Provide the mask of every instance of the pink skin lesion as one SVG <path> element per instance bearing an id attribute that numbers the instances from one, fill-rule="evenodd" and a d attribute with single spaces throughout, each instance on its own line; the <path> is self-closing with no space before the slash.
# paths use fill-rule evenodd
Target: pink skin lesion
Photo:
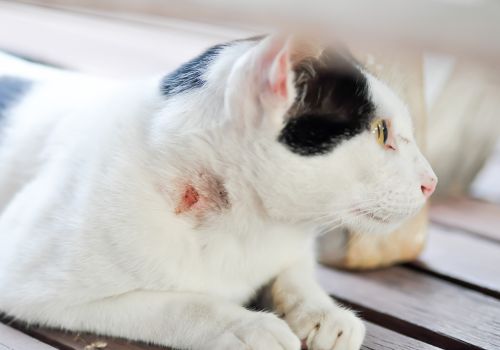
<path id="1" fill-rule="evenodd" d="M 174 214 L 190 221 L 197 227 L 211 220 L 213 217 L 221 215 L 230 209 L 231 203 L 222 178 L 208 171 L 203 169 L 198 171 L 188 171 L 185 175 L 174 178 L 164 182 L 160 181 L 154 184 L 155 189 L 164 199 L 169 209 Z"/>
<path id="2" fill-rule="evenodd" d="M 230 205 L 227 192 L 221 179 L 214 175 L 203 171 L 201 172 L 191 173 L 187 182 L 185 178 L 172 181 L 172 185 L 158 184 L 156 186 L 157 190 L 161 195 L 166 197 L 167 201 L 172 204 L 174 214 L 193 219 L 199 224 L 203 222 L 210 215 L 217 215 L 230 208 Z"/>
<path id="3" fill-rule="evenodd" d="M 175 214 L 181 214 L 190 210 L 194 205 L 198 203 L 200 199 L 200 195 L 196 189 L 191 185 L 186 185 L 184 191 L 184 192 L 180 200 L 180 201 L 175 209 Z"/>

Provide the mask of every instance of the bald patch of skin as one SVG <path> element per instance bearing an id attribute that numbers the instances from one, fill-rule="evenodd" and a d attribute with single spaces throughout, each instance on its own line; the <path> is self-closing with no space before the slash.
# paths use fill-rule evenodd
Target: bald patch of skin
<path id="1" fill-rule="evenodd" d="M 218 177 L 205 171 L 202 171 L 195 174 L 188 179 L 180 179 L 175 187 L 173 195 L 175 205 L 174 212 L 177 215 L 182 215 L 194 219 L 197 224 L 203 223 L 206 219 L 212 215 L 216 215 L 230 208 L 230 204 L 227 192 L 221 179 Z"/>

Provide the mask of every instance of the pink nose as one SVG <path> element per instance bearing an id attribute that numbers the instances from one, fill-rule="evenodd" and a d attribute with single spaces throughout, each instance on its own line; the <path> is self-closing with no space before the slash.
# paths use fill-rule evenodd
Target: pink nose
<path id="1" fill-rule="evenodd" d="M 425 198 L 427 199 L 432 195 L 436 188 L 437 183 L 437 179 L 433 176 L 430 176 L 425 179 L 421 185 L 421 190 Z"/>

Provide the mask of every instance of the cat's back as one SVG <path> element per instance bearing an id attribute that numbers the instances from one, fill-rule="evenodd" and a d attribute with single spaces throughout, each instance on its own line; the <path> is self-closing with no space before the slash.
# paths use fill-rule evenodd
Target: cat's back
<path id="1" fill-rule="evenodd" d="M 149 92 L 135 93 L 147 90 L 148 86 L 129 84 L 125 81 L 98 78 L 34 63 L 0 52 L 0 102 L 2 107 L 0 130 L 0 247 L 0 295 L 6 293 L 3 287 L 17 283 L 30 271 L 32 280 L 40 273 L 48 274 L 54 260 L 66 269 L 75 260 L 74 256 L 81 256 L 70 249 L 84 250 L 81 237 L 93 221 L 82 213 L 96 208 L 99 203 L 105 208 L 101 189 L 116 190 L 109 183 L 121 184 L 125 182 L 123 173 L 130 177 L 130 172 L 118 170 L 110 171 L 111 164 L 116 168 L 120 161 L 131 168 L 128 155 L 136 144 L 135 139 L 127 136 L 133 133 L 123 126 L 134 127 L 133 121 L 143 115 Z M 36 265 L 40 268 L 28 268 Z"/>
<path id="2" fill-rule="evenodd" d="M 101 90 L 105 89 L 106 82 L 74 72 L 29 61 L 0 51 L 0 161 L 3 153 L 12 151 L 19 143 L 28 144 L 41 149 L 40 141 L 54 129 L 61 120 L 81 109 L 84 104 L 89 102 L 96 98 Z"/>
<path id="3" fill-rule="evenodd" d="M 92 136 L 97 137 L 93 126 L 102 122 L 107 107 L 105 100 L 112 94 L 118 82 L 91 77 L 78 73 L 32 62 L 0 51 L 0 168 L 0 217 L 13 197 L 27 184 L 40 175 L 43 168 L 51 167 L 62 154 L 75 154 L 74 148 L 78 146 L 81 150 L 90 149 L 83 144 Z M 61 164 L 62 169 L 69 167 Z"/>
<path id="4" fill-rule="evenodd" d="M 110 85 L 111 81 L 92 77 L 72 71 L 32 61 L 0 51 L 0 117 L 3 121 L 3 125 L 14 125 L 19 119 L 30 118 L 34 123 L 57 113 L 58 110 L 68 110 L 80 100 L 97 95 L 99 91 Z"/>

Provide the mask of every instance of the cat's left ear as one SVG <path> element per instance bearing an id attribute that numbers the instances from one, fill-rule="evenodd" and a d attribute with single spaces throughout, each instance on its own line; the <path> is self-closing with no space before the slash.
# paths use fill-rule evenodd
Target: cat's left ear
<path id="1" fill-rule="evenodd" d="M 291 38 L 280 36 L 271 36 L 262 40 L 241 58 L 235 65 L 229 81 L 229 91 L 228 98 L 232 103 L 232 113 L 247 115 L 252 114 L 251 119 L 267 118 L 281 124 L 284 115 L 295 99 L 296 93 L 293 82 L 294 78 L 291 59 L 292 51 Z"/>
<path id="2" fill-rule="evenodd" d="M 280 104 L 287 104 L 295 98 L 295 90 L 293 86 L 293 72 L 291 68 L 291 39 L 280 37 L 269 37 L 257 46 L 254 53 L 254 73 L 256 76 L 257 82 L 260 86 L 260 102 L 270 108 L 279 107 Z"/>

